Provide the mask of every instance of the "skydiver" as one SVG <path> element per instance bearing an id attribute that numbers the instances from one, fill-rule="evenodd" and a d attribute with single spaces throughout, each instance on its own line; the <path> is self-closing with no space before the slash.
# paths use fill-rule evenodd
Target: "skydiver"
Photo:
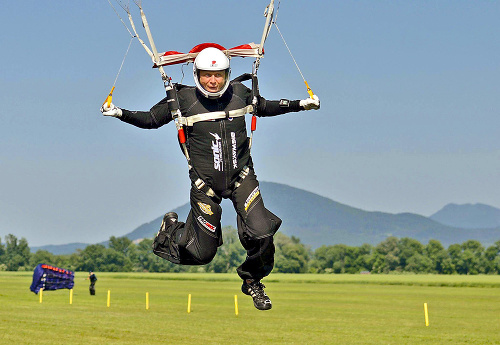
<path id="1" fill-rule="evenodd" d="M 191 209 L 186 222 L 179 222 L 176 212 L 166 212 L 153 244 L 153 250 L 155 254 L 176 264 L 191 265 L 203 265 L 211 262 L 222 243 L 221 220 L 222 209 L 220 205 L 222 198 L 230 198 L 237 213 L 237 223 L 239 239 L 247 252 L 246 260 L 236 269 L 243 282 L 241 288 L 243 293 L 252 297 L 256 308 L 262 310 L 272 309 L 271 301 L 264 291 L 265 286 L 260 281 L 273 270 L 275 247 L 272 238 L 282 223 L 281 219 L 265 208 L 251 158 L 244 115 L 237 116 L 240 110 L 244 114 L 244 109 L 252 103 L 252 91 L 241 83 L 240 78 L 230 81 L 230 63 L 228 58 L 220 49 L 209 47 L 199 52 L 193 64 L 194 86 L 175 84 L 181 115 L 189 120 L 200 114 L 224 112 L 225 118 L 210 119 L 206 118 L 187 127 L 186 142 L 191 164 L 189 175 L 191 182 L 190 200 Z M 106 103 L 101 108 L 102 115 L 116 117 L 125 122 L 144 129 L 155 129 L 173 121 L 166 97 L 147 111 L 131 111 Z M 319 98 L 315 96 L 302 100 L 288 100 L 270 101 L 258 96 L 257 116 L 264 117 L 320 108 Z"/>
<path id="2" fill-rule="evenodd" d="M 87 279 L 90 280 L 89 290 L 90 294 L 91 295 L 95 295 L 95 284 L 97 280 L 97 278 L 93 271 L 89 271 L 89 274 Z"/>

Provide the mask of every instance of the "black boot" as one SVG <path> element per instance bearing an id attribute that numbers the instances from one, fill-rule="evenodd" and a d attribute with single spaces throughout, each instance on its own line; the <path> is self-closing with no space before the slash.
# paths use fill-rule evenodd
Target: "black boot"
<path id="1" fill-rule="evenodd" d="M 253 281 L 248 283 L 244 279 L 241 290 L 244 294 L 249 295 L 253 298 L 254 305 L 257 309 L 262 310 L 268 310 L 272 308 L 272 304 L 270 299 L 264 291 L 265 286 L 259 281 Z"/>
<path id="2" fill-rule="evenodd" d="M 178 222 L 178 215 L 174 212 L 169 212 L 164 215 L 163 219 L 159 232 L 165 230 L 165 228 Z"/>
<path id="3" fill-rule="evenodd" d="M 178 246 L 175 242 L 175 238 L 178 227 L 174 226 L 178 223 L 178 215 L 174 212 L 167 212 L 164 217 L 160 228 L 153 242 L 152 246 L 154 254 L 158 256 L 168 260 L 174 263 L 180 263 L 179 254 L 179 250 Z"/>

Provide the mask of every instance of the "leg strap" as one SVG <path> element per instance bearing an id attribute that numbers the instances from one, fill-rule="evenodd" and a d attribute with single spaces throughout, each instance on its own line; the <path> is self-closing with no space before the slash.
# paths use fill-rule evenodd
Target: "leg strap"
<path id="1" fill-rule="evenodd" d="M 216 195 L 214 191 L 200 178 L 198 178 L 194 183 L 197 188 L 202 191 L 208 196 L 210 197 L 214 197 Z"/>
<path id="2" fill-rule="evenodd" d="M 204 193 L 211 198 L 219 199 L 220 201 L 220 197 L 214 192 L 212 188 L 208 185 L 201 179 L 196 171 L 192 166 L 189 171 L 189 175 L 191 180 L 193 184 L 196 188 Z"/>
<path id="3" fill-rule="evenodd" d="M 198 177 L 196 173 L 193 168 L 192 172 L 197 177 L 194 183 L 197 189 L 203 192 L 208 196 L 215 199 L 220 199 L 220 197 L 214 192 L 212 188 L 207 185 L 202 179 Z M 250 169 L 248 166 L 244 166 L 242 170 L 240 172 L 235 182 L 232 189 L 238 188 L 246 177 L 247 177 L 250 171 Z"/>
<path id="4" fill-rule="evenodd" d="M 234 184 L 234 188 L 238 188 L 249 173 L 250 169 L 248 166 L 244 166 L 242 170 L 239 174 L 239 175 Z"/>

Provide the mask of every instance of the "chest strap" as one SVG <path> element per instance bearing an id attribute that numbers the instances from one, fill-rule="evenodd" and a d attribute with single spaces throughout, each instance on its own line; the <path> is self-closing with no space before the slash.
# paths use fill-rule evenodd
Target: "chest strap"
<path id="1" fill-rule="evenodd" d="M 239 117 L 253 112 L 253 105 L 248 105 L 246 107 L 226 112 L 224 111 L 211 112 L 193 115 L 187 117 L 183 117 L 179 119 L 181 124 L 185 126 L 192 126 L 196 123 L 202 121 L 207 121 L 219 119 Z"/>

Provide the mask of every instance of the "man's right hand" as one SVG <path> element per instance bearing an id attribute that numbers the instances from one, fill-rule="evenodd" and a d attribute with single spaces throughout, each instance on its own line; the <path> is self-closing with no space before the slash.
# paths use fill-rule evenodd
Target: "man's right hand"
<path id="1" fill-rule="evenodd" d="M 300 101 L 299 105 L 305 109 L 303 110 L 309 110 L 313 109 L 316 110 L 320 108 L 320 101 L 318 96 L 317 95 L 313 95 L 312 97 Z"/>
<path id="2" fill-rule="evenodd" d="M 122 115 L 122 110 L 114 105 L 115 104 L 111 103 L 110 102 L 109 107 L 106 101 L 101 107 L 100 110 L 104 116 L 121 117 Z"/>

